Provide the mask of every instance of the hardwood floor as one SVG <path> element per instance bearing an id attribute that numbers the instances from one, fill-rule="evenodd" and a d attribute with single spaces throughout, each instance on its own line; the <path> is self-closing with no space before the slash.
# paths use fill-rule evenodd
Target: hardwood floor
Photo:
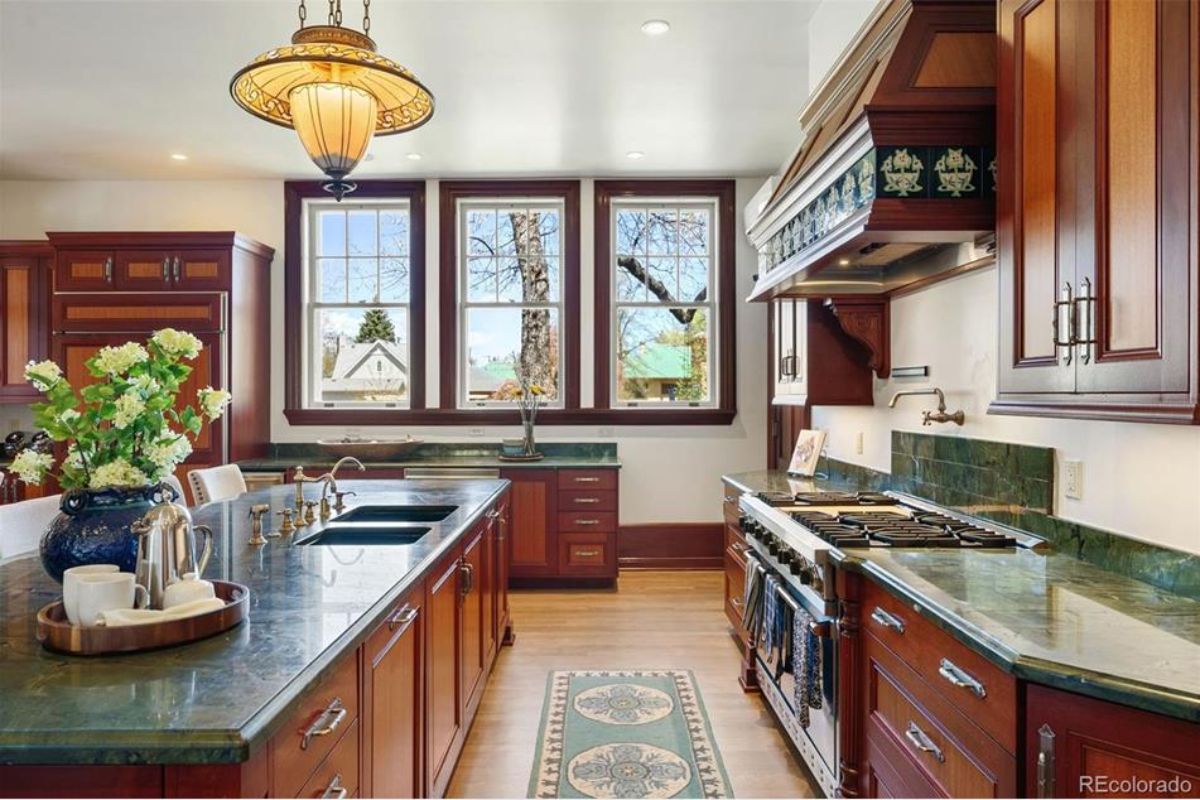
<path id="1" fill-rule="evenodd" d="M 744 695 L 737 683 L 739 656 L 723 612 L 723 572 L 652 572 L 624 571 L 615 590 L 515 590 L 510 596 L 517 637 L 514 648 L 503 648 L 447 793 L 449 797 L 525 797 L 532 767 L 548 672 L 554 669 L 682 668 L 694 671 L 735 795 L 743 797 L 817 797 L 821 794 L 798 761 L 759 695 Z"/>

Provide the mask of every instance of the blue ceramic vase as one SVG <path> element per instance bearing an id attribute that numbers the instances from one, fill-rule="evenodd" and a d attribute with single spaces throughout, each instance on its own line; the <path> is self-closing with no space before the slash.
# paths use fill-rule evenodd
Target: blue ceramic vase
<path id="1" fill-rule="evenodd" d="M 91 564 L 116 564 L 122 572 L 135 572 L 138 550 L 138 539 L 131 531 L 132 524 L 146 513 L 162 497 L 160 485 L 151 485 L 137 488 L 76 489 L 65 492 L 62 497 L 61 512 L 50 524 L 40 543 L 40 554 L 45 571 L 55 580 L 61 583 L 64 571 L 72 567 Z"/>

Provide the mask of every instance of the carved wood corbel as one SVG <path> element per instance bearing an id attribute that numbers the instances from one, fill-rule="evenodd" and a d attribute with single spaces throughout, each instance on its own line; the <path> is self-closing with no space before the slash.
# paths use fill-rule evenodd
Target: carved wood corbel
<path id="1" fill-rule="evenodd" d="M 870 295 L 841 295 L 827 298 L 825 304 L 837 320 L 843 332 L 866 348 L 869 354 L 868 365 L 881 380 L 890 376 L 890 330 L 889 301 L 887 297 Z"/>

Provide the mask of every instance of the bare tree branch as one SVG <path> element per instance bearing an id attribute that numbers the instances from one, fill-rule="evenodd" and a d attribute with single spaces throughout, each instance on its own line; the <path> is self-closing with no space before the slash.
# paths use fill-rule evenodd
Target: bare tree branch
<path id="1" fill-rule="evenodd" d="M 703 289 L 690 301 L 681 301 L 673 296 L 669 288 L 658 279 L 652 276 L 634 256 L 617 256 L 617 264 L 639 282 L 645 284 L 651 293 L 664 302 L 705 302 L 707 295 L 707 286 Z M 671 308 L 667 310 L 683 325 L 690 324 L 694 317 L 697 309 Z"/>

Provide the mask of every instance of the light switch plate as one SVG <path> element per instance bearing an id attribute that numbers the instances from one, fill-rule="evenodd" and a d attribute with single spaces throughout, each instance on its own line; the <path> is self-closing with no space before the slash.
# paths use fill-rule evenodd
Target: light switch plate
<path id="1" fill-rule="evenodd" d="M 1083 463 L 1079 460 L 1068 460 L 1064 462 L 1065 494 L 1067 498 L 1078 500 L 1082 499 L 1083 479 Z"/>
<path id="2" fill-rule="evenodd" d="M 598 436 L 601 438 L 613 438 L 615 435 L 615 429 L 612 427 L 598 427 Z"/>
<path id="3" fill-rule="evenodd" d="M 473 437 L 483 437 L 485 434 L 485 429 L 480 427 L 475 427 L 467 429 L 467 435 Z"/>
<path id="4" fill-rule="evenodd" d="M 864 433 L 860 431 L 855 434 L 855 445 L 854 443 L 855 454 L 861 455 L 864 451 Z"/>

